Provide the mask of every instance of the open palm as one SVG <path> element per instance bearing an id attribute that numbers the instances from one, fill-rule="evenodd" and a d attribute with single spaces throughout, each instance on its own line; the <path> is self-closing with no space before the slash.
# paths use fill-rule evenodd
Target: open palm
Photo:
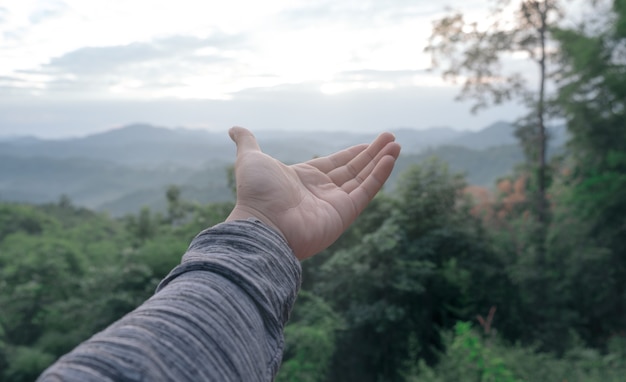
<path id="1" fill-rule="evenodd" d="M 302 260 L 315 254 L 332 244 L 356 218 L 378 192 L 390 174 L 400 151 L 400 146 L 394 142 L 394 135 L 387 133 L 382 134 L 370 144 L 358 145 L 325 157 L 317 158 L 306 162 L 288 166 L 261 151 L 253 134 L 244 128 L 234 127 L 228 132 L 237 145 L 237 158 L 235 168 L 237 187 L 237 204 L 227 220 L 243 219 L 254 217 L 277 229 L 285 238 L 297 257 Z"/>

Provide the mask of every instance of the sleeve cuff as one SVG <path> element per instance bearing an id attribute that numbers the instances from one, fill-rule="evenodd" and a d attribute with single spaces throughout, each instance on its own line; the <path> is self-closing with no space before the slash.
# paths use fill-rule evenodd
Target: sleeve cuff
<path id="1" fill-rule="evenodd" d="M 287 321 L 301 283 L 301 265 L 283 237 L 271 227 L 256 219 L 249 219 L 222 223 L 203 231 L 193 239 L 179 266 L 173 269 L 167 277 L 163 279 L 157 288 L 157 293 L 168 285 L 171 281 L 187 272 L 202 271 L 217 273 L 238 285 L 255 301 L 261 313 L 274 315 L 284 325 Z"/>

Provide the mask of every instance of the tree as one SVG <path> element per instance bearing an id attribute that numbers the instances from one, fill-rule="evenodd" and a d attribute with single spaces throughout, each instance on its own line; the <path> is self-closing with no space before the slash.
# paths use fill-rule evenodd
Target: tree
<path id="1" fill-rule="evenodd" d="M 611 341 L 608 352 L 601 352 L 595 349 L 587 348 L 578 343 L 570 347 L 564 356 L 558 357 L 552 354 L 538 352 L 536 346 L 522 346 L 518 344 L 513 345 L 502 341 L 495 333 L 481 333 L 467 323 L 458 322 L 453 332 L 444 333 L 446 351 L 442 356 L 438 365 L 432 368 L 420 363 L 409 365 L 406 382 L 449 382 L 466 381 L 489 382 L 496 381 L 501 382 L 544 381 L 591 382 L 613 382 L 622 381 L 626 372 L 626 342 L 617 338 Z"/>
<path id="2" fill-rule="evenodd" d="M 525 202 L 520 204 L 493 230 L 492 237 L 501 261 L 506 265 L 503 269 L 516 289 L 507 305 L 512 310 L 517 308 L 517 313 L 507 316 L 508 332 L 516 333 L 505 337 L 529 342 L 542 341 L 543 350 L 562 351 L 568 345 L 567 336 L 568 324 L 572 324 L 571 309 L 566 309 L 572 295 L 568 293 L 560 293 L 562 285 L 558 276 L 564 273 L 558 266 L 565 259 L 554 258 L 554 252 L 547 249 L 551 219 L 551 207 L 548 201 L 548 191 L 552 177 L 547 160 L 548 133 L 546 123 L 553 114 L 551 107 L 552 94 L 548 94 L 548 85 L 552 83 L 549 66 L 559 47 L 553 32 L 564 18 L 560 0 L 492 0 L 493 7 L 485 20 L 470 22 L 462 13 L 456 12 L 435 21 L 426 51 L 430 53 L 435 67 L 444 67 L 444 79 L 455 81 L 462 80 L 462 88 L 458 99 L 475 101 L 472 111 L 476 112 L 490 105 L 515 100 L 524 104 L 528 113 L 516 121 L 516 134 L 526 155 L 526 163 L 518 177 L 524 178 L 525 192 L 530 218 L 526 217 Z M 514 63 L 521 54 L 524 58 L 524 70 L 512 71 L 507 64 Z M 530 67 L 535 68 L 536 76 L 529 71 Z M 527 85 L 536 78 L 536 86 Z"/>
<path id="3" fill-rule="evenodd" d="M 584 239 L 575 252 L 586 258 L 589 265 L 581 269 L 580 274 L 586 280 L 591 280 L 593 273 L 601 275 L 601 280 L 580 285 L 588 286 L 581 293 L 577 305 L 582 312 L 581 331 L 586 339 L 601 346 L 603 339 L 626 327 L 626 256 L 626 198 L 623 193 L 626 188 L 626 76 L 626 0 L 613 0 L 609 15 L 604 14 L 602 27 L 585 24 L 576 29 L 559 29 L 555 34 L 561 45 L 561 61 L 564 67 L 560 77 L 557 101 L 566 120 L 571 139 L 569 145 L 568 171 L 562 176 L 567 192 L 563 203 L 567 208 L 563 214 L 575 220 Z"/>
<path id="4" fill-rule="evenodd" d="M 169 185 L 166 191 L 167 207 L 167 214 L 166 221 L 172 225 L 177 225 L 181 224 L 187 213 L 188 209 L 188 205 L 181 197 L 182 190 L 178 186 L 174 185 Z"/>
<path id="5" fill-rule="evenodd" d="M 549 180 L 546 154 L 548 141 L 546 122 L 548 115 L 547 99 L 548 67 L 552 39 L 551 30 L 563 16 L 558 0 L 493 0 L 494 6 L 486 24 L 478 21 L 469 22 L 461 12 L 454 12 L 434 22 L 432 34 L 425 50 L 431 54 L 433 67 L 445 67 L 443 74 L 444 79 L 455 81 L 465 78 L 458 100 L 472 99 L 476 101 L 471 111 L 475 112 L 492 104 L 497 104 L 516 99 L 525 103 L 529 111 L 527 116 L 517 121 L 517 135 L 524 149 L 534 176 L 535 187 L 534 210 L 540 226 L 545 227 L 548 221 L 548 204 L 546 196 Z M 528 59 L 535 64 L 539 74 L 537 87 L 533 89 L 527 86 L 529 76 L 521 72 L 505 72 L 503 62 L 518 53 L 524 53 Z"/>
<path id="6" fill-rule="evenodd" d="M 126 228 L 128 232 L 132 233 L 139 243 L 140 244 L 153 237 L 156 235 L 158 228 L 158 224 L 160 219 L 152 214 L 149 208 L 144 206 L 141 210 L 138 216 L 130 215 L 126 217 Z"/>
<path id="7" fill-rule="evenodd" d="M 429 362 L 435 362 L 437 352 L 441 349 L 440 329 L 452 327 L 458 319 L 470 319 L 493 304 L 498 305 L 507 299 L 505 281 L 479 222 L 470 212 L 470 205 L 462 193 L 465 185 L 461 176 L 449 172 L 441 162 L 433 160 L 420 166 L 411 167 L 403 176 L 393 197 L 381 197 L 374 206 L 378 210 L 369 210 L 368 220 L 379 224 L 357 228 L 366 228 L 357 242 L 349 246 L 342 246 L 323 264 L 318 291 L 343 318 L 346 328 L 337 335 L 337 347 L 331 372 L 332 378 L 337 380 L 390 381 L 402 380 L 402 366 L 412 354 Z M 419 344 L 419 349 L 410 352 L 413 343 Z"/>
<path id="8" fill-rule="evenodd" d="M 278 382 L 287 381 L 295 381 L 310 382 L 325 381 L 331 360 L 334 354 L 336 345 L 336 333 L 342 326 L 341 320 L 338 316 L 323 299 L 303 290 L 298 297 L 298 301 L 291 315 L 289 323 L 285 329 L 285 350 L 281 367 L 276 379 Z"/>
<path id="9" fill-rule="evenodd" d="M 36 235 L 41 234 L 47 230 L 53 230 L 61 225 L 57 220 L 42 212 L 32 206 L 7 204 L 0 204 L 0 243 L 7 236 L 13 233 L 20 232 Z"/>
<path id="10" fill-rule="evenodd" d="M 6 237 L 0 248 L 0 310 L 3 314 L 0 318 L 0 326 L 4 328 L 7 347 L 7 368 L 3 375 L 9 380 L 32 380 L 50 363 L 59 355 L 69 350 L 77 341 L 83 339 L 80 335 L 81 323 L 70 320 L 72 308 L 77 308 L 68 304 L 79 287 L 79 281 L 84 271 L 84 263 L 75 245 L 61 238 L 50 236 L 37 237 L 20 232 Z"/>
<path id="11" fill-rule="evenodd" d="M 237 190 L 236 189 L 235 168 L 234 164 L 226 167 L 225 172 L 226 172 L 227 184 L 228 189 L 231 191 L 233 197 L 236 198 L 236 194 Z"/>

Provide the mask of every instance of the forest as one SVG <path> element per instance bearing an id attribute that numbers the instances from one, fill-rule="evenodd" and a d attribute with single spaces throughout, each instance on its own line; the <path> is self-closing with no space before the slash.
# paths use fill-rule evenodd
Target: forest
<path id="1" fill-rule="evenodd" d="M 465 80 L 460 98 L 474 101 L 476 109 L 514 99 L 527 105 L 528 115 L 517 122 L 517 135 L 526 157 L 513 174 L 497 180 L 491 198 L 474 191 L 462 175 L 450 171 L 446 163 L 437 158 L 405 168 L 393 190 L 383 191 L 335 244 L 303 264 L 303 285 L 285 332 L 286 348 L 277 381 L 622 381 L 626 372 L 626 119 L 626 0 L 595 3 L 597 18 L 565 29 L 559 21 L 564 2 L 553 0 L 524 0 L 515 14 L 515 28 L 501 29 L 496 24 L 486 29 L 466 21 L 462 14 L 452 13 L 435 22 L 428 50 L 447 76 Z M 197 204 L 183 199 L 179 186 L 169 186 L 165 213 L 147 208 L 119 219 L 75 205 L 68 197 L 43 205 L 0 203 L 0 382 L 32 381 L 54 360 L 148 299 L 161 279 L 178 263 L 191 239 L 202 229 L 224 220 L 233 206 L 231 202 Z M 538 69 L 537 87 L 515 74 L 498 75 L 496 63 L 508 50 L 527 51 L 529 63 Z M 552 119 L 564 120 L 570 138 L 565 149 L 557 155 L 546 156 Z"/>

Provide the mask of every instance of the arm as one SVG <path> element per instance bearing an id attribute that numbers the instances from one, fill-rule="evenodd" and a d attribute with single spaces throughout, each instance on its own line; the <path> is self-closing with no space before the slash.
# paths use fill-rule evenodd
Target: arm
<path id="1" fill-rule="evenodd" d="M 331 245 L 356 218 L 380 189 L 390 174 L 400 150 L 391 134 L 382 134 L 371 144 L 358 145 L 325 157 L 290 166 L 285 165 L 261 151 L 252 133 L 242 128 L 232 128 L 229 134 L 238 147 L 235 171 L 237 186 L 237 202 L 226 222 L 204 231 L 193 240 L 181 263 L 161 283 L 155 295 L 135 310 L 82 344 L 43 373 L 40 381 L 154 381 L 165 380 L 188 381 L 269 381 L 275 376 L 282 357 L 284 327 L 299 287 L 301 270 L 298 261 L 311 256 Z"/>
<path id="2" fill-rule="evenodd" d="M 40 377 L 41 381 L 266 381 L 273 379 L 280 364 L 283 347 L 283 328 L 295 299 L 300 280 L 301 266 L 281 236 L 262 222 L 250 220 L 224 223 L 202 232 L 192 242 L 181 263 L 160 284 L 155 295 L 134 311 L 93 337 L 59 360 Z"/>

